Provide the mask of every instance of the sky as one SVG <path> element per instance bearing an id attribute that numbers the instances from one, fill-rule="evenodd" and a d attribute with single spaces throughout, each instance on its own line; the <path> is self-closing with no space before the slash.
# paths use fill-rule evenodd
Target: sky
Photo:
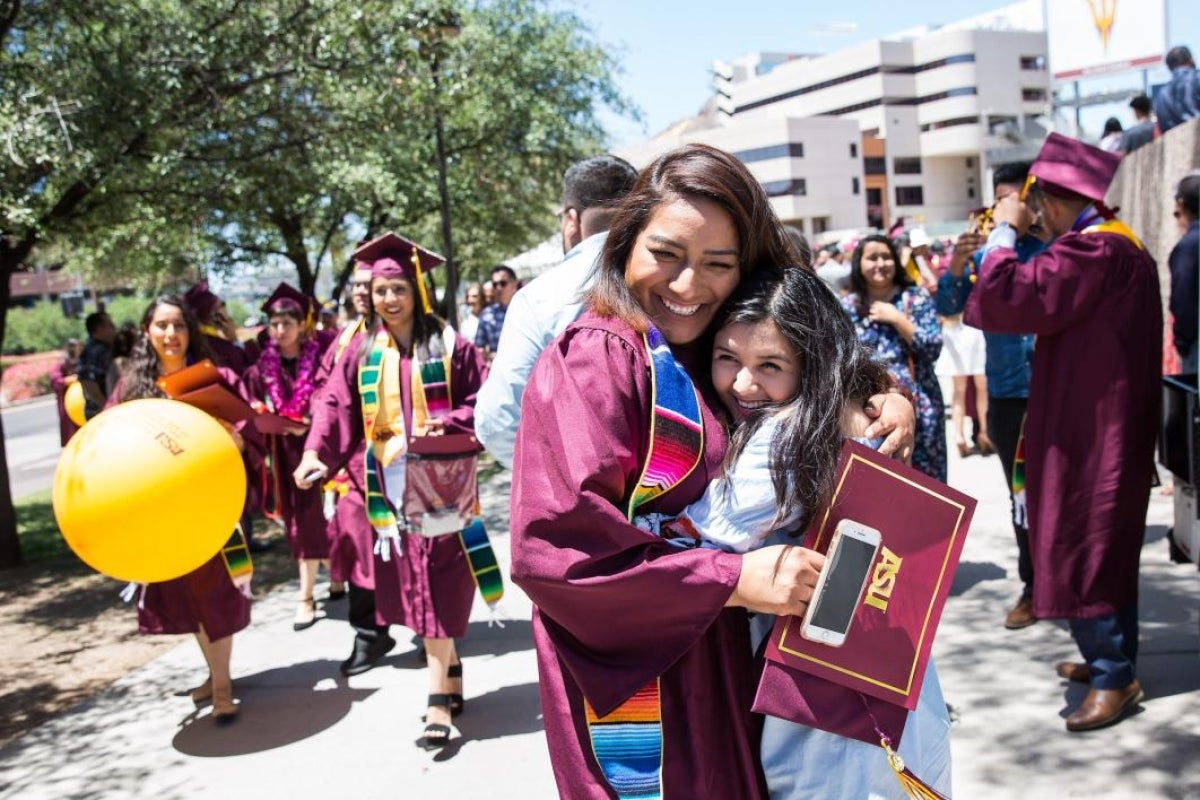
<path id="1" fill-rule="evenodd" d="M 943 24 L 974 16 L 1009 4 L 1000 0 L 903 0 L 875 0 L 815 3 L 810 0 L 744 0 L 737 2 L 710 0 L 556 0 L 554 6 L 573 11 L 589 24 L 597 41 L 606 47 L 624 71 L 616 77 L 619 88 L 644 114 L 642 124 L 607 113 L 601 115 L 615 149 L 645 139 L 679 120 L 694 115 L 711 95 L 710 65 L 714 60 L 729 59 L 757 50 L 770 52 L 827 53 L 923 24 Z M 1192 0 L 1167 0 L 1167 45 L 1186 44 L 1200 56 L 1200 4 Z M 1132 118 L 1130 111 L 1119 108 L 1089 112 L 1091 118 L 1113 115 Z M 1139 72 L 1108 80 L 1140 88 L 1141 76 Z M 1117 13 L 1134 8 L 1138 0 L 1118 0 Z M 1161 68 L 1150 73 L 1151 84 L 1166 80 L 1166 70 Z"/>

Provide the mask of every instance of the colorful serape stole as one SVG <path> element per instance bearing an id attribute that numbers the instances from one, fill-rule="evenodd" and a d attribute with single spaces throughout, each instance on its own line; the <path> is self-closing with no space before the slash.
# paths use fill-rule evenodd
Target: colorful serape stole
<path id="1" fill-rule="evenodd" d="M 628 504 L 626 517 L 631 520 L 640 506 L 674 488 L 692 473 L 702 458 L 704 442 L 698 394 L 690 378 L 674 357 L 660 332 L 652 326 L 643 337 L 651 365 L 652 410 L 650 443 L 641 475 Z M 610 714 L 600 718 L 585 699 L 585 712 L 594 754 L 610 786 L 621 800 L 637 798 L 650 800 L 662 797 L 663 732 L 662 728 L 660 679 L 656 678 L 644 686 Z"/>
<path id="2" fill-rule="evenodd" d="M 1026 495 L 1025 468 L 1025 439 L 1024 428 L 1027 417 L 1023 417 L 1014 456 L 1011 489 L 1014 504 L 1013 517 L 1014 524 L 1026 528 L 1028 517 Z"/>
<path id="3" fill-rule="evenodd" d="M 504 594 L 504 588 L 501 570 L 481 518 L 476 516 L 468 526 L 458 533 L 460 542 L 469 563 L 473 578 L 482 598 L 490 608 L 494 608 Z"/>
<path id="4" fill-rule="evenodd" d="M 376 430 L 382 392 L 387 389 L 381 385 L 386 371 L 399 376 L 398 352 L 384 326 L 377 332 L 371 349 L 358 372 L 358 380 L 365 440 L 366 515 L 373 529 L 382 533 L 394 531 L 398 522 L 384 495 L 379 473 L 380 468 L 379 457 L 383 457 L 388 462 L 402 453 L 407 441 L 403 433 L 396 434 L 394 422 L 383 430 Z M 394 397 L 388 396 L 389 412 L 403 424 L 402 408 L 391 403 Z M 393 370 L 393 359 L 388 356 L 389 352 L 396 356 Z M 393 394 L 399 395 L 397 384 Z M 377 455 L 377 449 L 384 451 Z"/>
<path id="5" fill-rule="evenodd" d="M 248 596 L 253 572 L 252 560 L 244 534 L 239 523 L 235 528 L 230 538 L 224 546 L 221 551 L 227 570 L 233 584 Z"/>

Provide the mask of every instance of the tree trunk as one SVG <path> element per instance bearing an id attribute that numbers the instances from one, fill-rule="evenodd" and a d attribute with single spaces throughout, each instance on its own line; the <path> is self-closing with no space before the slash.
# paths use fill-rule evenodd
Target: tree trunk
<path id="1" fill-rule="evenodd" d="M 10 568 L 22 563 L 21 547 L 17 533 L 16 519 L 8 473 L 6 448 L 3 439 L 3 424 L 0 418 L 0 568 Z M 0 344 L 3 343 L 6 326 L 7 311 L 11 294 L 11 277 L 32 249 L 35 239 L 32 234 L 28 234 L 13 244 L 5 237 L 0 237 Z"/>

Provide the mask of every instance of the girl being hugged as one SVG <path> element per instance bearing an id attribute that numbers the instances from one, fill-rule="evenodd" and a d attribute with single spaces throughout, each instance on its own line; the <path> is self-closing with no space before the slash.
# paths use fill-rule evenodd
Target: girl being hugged
<path id="1" fill-rule="evenodd" d="M 679 517 L 660 526 L 662 535 L 682 546 L 701 546 L 742 553 L 777 544 L 795 544 L 813 515 L 830 498 L 843 441 L 847 436 L 873 447 L 880 442 L 862 436 L 871 421 L 865 412 L 869 397 L 888 391 L 889 373 L 860 346 L 850 321 L 820 278 L 806 268 L 766 268 L 746 278 L 723 310 L 713 344 L 712 385 L 734 421 L 722 474 L 710 482 L 703 498 L 689 505 Z M 879 747 L 766 715 L 760 757 L 773 800 L 833 796 L 883 798 L 907 797 Z M 949 722 L 935 669 L 928 669 L 918 708 L 909 714 L 900 754 L 916 774 L 949 795 Z M 774 623 L 773 614 L 755 614 L 751 623 L 755 648 L 762 646 Z"/>
<path id="2" fill-rule="evenodd" d="M 371 569 L 374 592 L 361 588 L 362 579 L 351 578 L 350 616 L 357 633 L 355 651 L 342 670 L 351 674 L 373 663 L 395 644 L 386 633 L 386 623 L 400 623 L 423 637 L 429 671 L 428 723 L 418 745 L 431 750 L 449 742 L 451 715 L 462 709 L 462 670 L 453 638 L 465 636 L 476 585 L 459 535 L 425 536 L 398 529 L 396 511 L 402 510 L 406 454 L 409 437 L 473 432 L 475 396 L 482 381 L 482 363 L 477 349 L 431 313 L 420 270 L 442 264 L 441 259 L 395 234 L 386 234 L 358 248 L 354 259 L 371 267 L 371 307 L 355 352 L 348 350 L 334 366 L 314 411 L 305 451 L 293 477 L 302 490 L 313 484 L 312 474 L 331 475 L 355 457 L 365 460 L 364 480 L 351 468 L 351 490 L 367 497 L 366 510 L 378 539 Z M 358 561 L 372 562 L 370 544 Z M 367 491 L 378 484 L 381 497 Z M 377 619 L 385 627 L 371 630 Z"/>
<path id="3" fill-rule="evenodd" d="M 313 593 L 319 563 L 329 557 L 330 546 L 323 509 L 323 498 L 319 489 L 299 490 L 290 477 L 300 461 L 311 415 L 310 406 L 318 388 L 322 348 L 313 326 L 316 301 L 282 282 L 261 308 L 268 319 L 268 341 L 258 361 L 246 370 L 241 381 L 242 396 L 257 410 L 271 413 L 286 420 L 276 432 L 266 437 L 267 458 L 262 477 L 263 506 L 265 514 L 282 521 L 293 558 L 298 561 L 300 595 L 293 626 L 298 631 L 310 627 L 316 621 L 316 608 Z"/>
<path id="4" fill-rule="evenodd" d="M 144 634 L 195 634 L 209 670 L 208 679 L 189 693 L 197 706 L 212 702 L 212 715 L 219 723 L 236 718 L 239 708 L 233 696 L 230 666 L 233 634 L 247 627 L 250 621 L 249 587 L 240 588 L 231 576 L 221 552 L 189 574 L 166 582 L 146 584 L 138 593 L 137 608 L 139 631 Z M 166 397 L 156 384 L 157 379 L 211 356 L 200 333 L 198 323 L 180 297 L 161 296 L 150 303 L 141 320 L 139 337 L 108 402 L 109 406 L 130 400 Z M 221 377 L 231 390 L 237 387 L 237 374 L 219 367 Z M 245 450 L 246 440 L 227 424 L 239 450 Z M 256 440 L 250 426 L 245 429 L 253 444 Z"/>

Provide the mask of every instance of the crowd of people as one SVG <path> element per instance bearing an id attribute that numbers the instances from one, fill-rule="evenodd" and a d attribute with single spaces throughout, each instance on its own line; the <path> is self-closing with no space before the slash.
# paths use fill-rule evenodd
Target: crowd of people
<path id="1" fill-rule="evenodd" d="M 458 331 L 436 314 L 422 273 L 440 265 L 439 256 L 394 233 L 360 244 L 349 284 L 349 318 L 338 329 L 310 297 L 284 284 L 263 304 L 265 331 L 241 343 L 220 298 L 202 284 L 151 302 L 114 370 L 116 328 L 102 312 L 87 318 L 88 342 L 70 344 L 60 380 L 82 383 L 89 418 L 111 403 L 164 395 L 157 381 L 208 357 L 227 387 L 272 422 L 228 424 L 250 477 L 243 533 L 259 511 L 280 521 L 298 570 L 297 632 L 319 619 L 314 587 L 322 563 L 330 573 L 330 602 L 347 599 L 354 644 L 340 671 L 351 676 L 370 669 L 395 647 L 390 624 L 416 632 L 427 659 L 429 695 L 419 747 L 444 748 L 466 701 L 459 648 L 481 580 L 464 537 L 469 520 L 415 498 L 426 446 L 470 433 L 511 473 L 511 578 L 531 597 L 543 716 L 555 775 L 562 797 L 904 797 L 904 791 L 878 746 L 751 711 L 764 640 L 775 614 L 804 615 L 826 558 L 797 538 L 829 496 L 842 442 L 851 438 L 947 481 L 946 406 L 939 377 L 952 382 L 951 427 L 960 456 L 970 453 L 964 421 L 974 413 L 975 447 L 998 455 L 1010 490 L 1022 593 L 1003 621 L 1010 630 L 1064 618 L 1084 660 L 1055 665 L 1060 677 L 1089 684 L 1088 696 L 1065 720 L 1070 732 L 1118 723 L 1144 697 L 1137 676 L 1137 572 L 1157 434 L 1162 318 L 1157 269 L 1139 239 L 1102 201 L 1136 126 L 1095 147 L 1052 133 L 1035 161 L 995 169 L 993 204 L 952 242 L 933 242 L 919 227 L 816 250 L 777 219 L 760 184 L 734 156 L 696 143 L 666 153 L 640 171 L 613 155 L 584 159 L 566 172 L 559 216 L 563 262 L 522 288 L 510 266 L 495 266 L 487 284 L 469 284 Z M 135 592 L 141 632 L 195 634 L 209 673 L 189 695 L 226 723 L 238 715 L 230 668 L 233 635 L 250 624 L 249 592 L 219 553 L 193 573 Z M 1184 367 L 1195 372 L 1199 175 L 1181 179 L 1172 199 L 1182 238 L 1170 258 L 1174 344 Z M 933 667 L 904 726 L 899 756 L 930 790 L 950 795 L 949 718 Z M 1157 116 L 1160 129 L 1189 97 L 1181 72 Z M 470 470 L 473 454 L 453 452 Z"/>

